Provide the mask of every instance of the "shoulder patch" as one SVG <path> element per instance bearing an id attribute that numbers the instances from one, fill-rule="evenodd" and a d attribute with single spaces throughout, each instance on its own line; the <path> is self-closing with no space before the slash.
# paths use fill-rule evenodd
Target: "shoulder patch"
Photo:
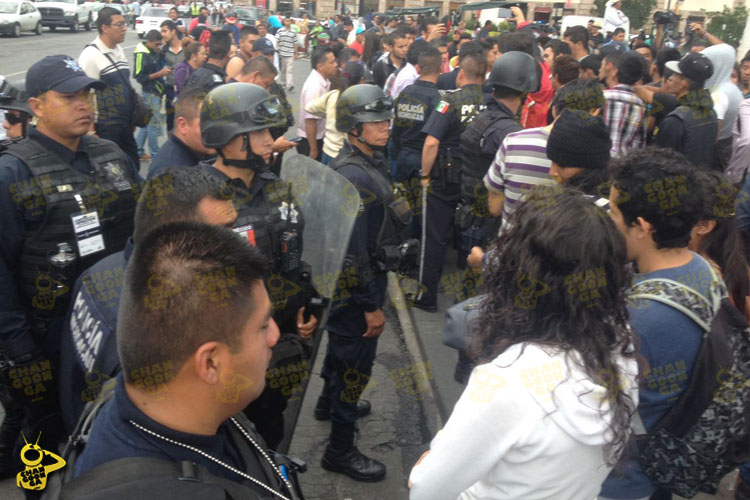
<path id="1" fill-rule="evenodd" d="M 436 108 L 436 111 L 442 114 L 446 114 L 450 107 L 450 105 L 447 101 L 443 100 L 441 100 L 438 104 Z"/>

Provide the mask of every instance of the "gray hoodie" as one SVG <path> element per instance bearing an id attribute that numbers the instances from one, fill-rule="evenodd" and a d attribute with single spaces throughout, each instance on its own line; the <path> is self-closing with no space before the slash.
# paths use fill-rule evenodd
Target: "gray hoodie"
<path id="1" fill-rule="evenodd" d="M 731 82 L 731 75 L 736 59 L 736 50 L 731 46 L 724 43 L 706 48 L 702 52 L 712 63 L 714 67 L 714 73 L 706 82 L 705 87 L 711 93 L 717 118 L 722 122 L 719 134 L 719 139 L 725 139 L 732 138 L 732 131 L 738 116 L 739 107 L 743 100 L 742 94 L 739 88 Z"/>

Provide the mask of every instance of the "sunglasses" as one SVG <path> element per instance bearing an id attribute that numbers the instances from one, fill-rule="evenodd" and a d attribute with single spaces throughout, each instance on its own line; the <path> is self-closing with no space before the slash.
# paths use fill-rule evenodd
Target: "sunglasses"
<path id="1" fill-rule="evenodd" d="M 17 115 L 10 113 L 6 113 L 5 115 L 5 119 L 11 126 L 23 123 L 25 118 L 21 115 Z"/>

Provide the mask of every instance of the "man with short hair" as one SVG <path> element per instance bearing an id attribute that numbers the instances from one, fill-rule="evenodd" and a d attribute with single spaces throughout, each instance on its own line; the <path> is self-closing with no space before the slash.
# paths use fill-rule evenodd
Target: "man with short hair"
<path id="1" fill-rule="evenodd" d="M 644 44 L 636 48 L 635 51 L 643 57 L 646 61 L 649 67 L 650 68 L 654 61 L 656 56 L 656 51 L 649 45 Z"/>
<path id="2" fill-rule="evenodd" d="M 567 43 L 570 48 L 574 58 L 579 61 L 589 55 L 589 34 L 585 27 L 581 26 L 572 26 L 566 30 L 563 36 L 565 43 Z"/>
<path id="3" fill-rule="evenodd" d="M 321 95 L 330 90 L 330 79 L 336 76 L 338 72 L 338 68 L 333 50 L 327 47 L 318 47 L 313 52 L 311 59 L 312 72 L 308 76 L 303 86 L 300 97 L 300 117 L 297 131 L 298 135 L 306 140 L 299 144 L 298 149 L 299 154 L 307 155 L 319 161 L 322 150 L 322 144 L 325 133 L 326 118 L 321 118 L 305 111 L 307 105 Z"/>
<path id="4" fill-rule="evenodd" d="M 255 42 L 259 37 L 259 32 L 255 26 L 243 26 L 240 32 L 240 41 L 236 53 L 227 64 L 225 69 L 227 76 L 227 80 L 237 79 L 243 68 L 253 55 L 253 47 Z"/>
<path id="5" fill-rule="evenodd" d="M 42 431 L 40 446 L 48 450 L 56 448 L 63 428 L 59 421 L 58 383 L 59 334 L 71 300 L 70 292 L 80 272 L 100 259 L 123 248 L 131 233 L 139 177 L 136 165 L 113 142 L 87 134 L 93 123 L 93 105 L 90 92 L 91 88 L 103 89 L 102 82 L 89 78 L 76 61 L 65 55 L 46 57 L 32 65 L 26 75 L 26 90 L 29 106 L 38 123 L 29 129 L 27 138 L 9 145 L 0 156 L 0 290 L 0 343 L 3 348 L 3 357 L 13 368 L 8 375 L 26 414 L 28 429 L 37 434 Z M 26 385 L 18 374 L 37 372 L 41 375 L 34 391 L 23 391 Z"/>
<path id="6" fill-rule="evenodd" d="M 632 52 L 612 52 L 603 59 L 599 77 L 606 87 L 604 92 L 607 103 L 603 117 L 608 127 L 612 141 L 611 155 L 615 158 L 623 156 L 632 150 L 646 147 L 646 128 L 645 124 L 646 106 L 642 99 L 634 93 L 633 86 L 640 80 L 645 77 L 645 61 L 639 54 Z"/>
<path id="7" fill-rule="evenodd" d="M 339 25 L 338 25 L 331 30 L 331 39 L 333 42 L 340 41 L 344 46 L 348 45 L 348 39 L 349 35 L 354 28 L 352 19 L 347 16 L 343 16 Z"/>
<path id="8" fill-rule="evenodd" d="M 177 222 L 160 226 L 145 236 L 131 256 L 126 272 L 118 319 L 117 344 L 122 371 L 114 391 L 114 396 L 100 411 L 85 449 L 75 464 L 74 474 L 85 484 L 87 473 L 96 474 L 96 467 L 122 458 L 150 458 L 170 462 L 191 461 L 197 465 L 197 472 L 218 488 L 249 498 L 272 495 L 292 498 L 290 482 L 282 475 L 260 436 L 240 412 L 262 392 L 272 349 L 279 337 L 279 330 L 271 316 L 271 304 L 263 281 L 268 262 L 260 251 L 241 239 L 229 229 L 196 222 Z M 186 483 L 166 474 L 162 480 L 147 482 L 149 491 L 164 490 L 159 496 L 168 496 L 176 490 L 205 491 L 204 481 Z M 228 293 L 219 300 L 207 300 L 206 282 L 225 284 Z M 133 491 L 142 480 L 131 478 L 131 482 L 119 486 L 124 491 Z M 237 483 L 231 488 L 216 485 L 228 480 Z M 110 478 L 108 486 L 116 489 L 117 478 Z"/>
<path id="9" fill-rule="evenodd" d="M 679 106 L 662 120 L 654 131 L 653 145 L 673 149 L 683 154 L 695 165 L 707 170 L 713 166 L 718 128 L 717 119 L 710 94 L 704 87 L 705 82 L 713 73 L 713 66 L 708 58 L 700 53 L 688 53 L 681 60 L 667 62 L 665 67 L 672 72 L 666 83 L 666 88 L 678 97 Z"/>
<path id="10" fill-rule="evenodd" d="M 209 42 L 208 59 L 204 65 L 193 72 L 184 88 L 196 87 L 200 88 L 207 92 L 214 88 L 226 82 L 227 76 L 224 69 L 229 60 L 229 56 L 231 45 L 231 37 L 229 33 L 224 31 L 214 31 Z"/>
<path id="11" fill-rule="evenodd" d="M 276 38 L 273 34 L 269 33 L 268 24 L 259 20 L 256 24 L 259 34 L 259 38 L 266 39 L 270 41 L 275 51 L 278 49 L 278 43 Z M 273 62 L 278 71 L 279 67 L 280 69 L 280 64 L 278 56 L 278 52 L 273 53 Z"/>
<path id="12" fill-rule="evenodd" d="M 279 82 L 285 90 L 290 92 L 294 90 L 293 79 L 293 70 L 297 40 L 297 34 L 291 28 L 291 19 L 286 16 L 283 20 L 282 28 L 276 32 L 276 36 L 278 47 L 278 53 L 280 66 L 279 69 Z"/>
<path id="13" fill-rule="evenodd" d="M 407 52 L 409 46 L 405 31 L 398 29 L 386 36 L 387 43 L 392 47 L 386 58 L 382 58 L 374 64 L 372 71 L 375 84 L 383 88 L 388 77 L 393 73 L 397 71 L 404 65 Z"/>
<path id="14" fill-rule="evenodd" d="M 699 255 L 688 250 L 691 233 L 703 213 L 703 196 L 697 171 L 684 156 L 668 149 L 648 148 L 611 162 L 612 185 L 609 200 L 610 215 L 625 239 L 628 260 L 634 261 L 637 271 L 631 291 L 638 293 L 639 282 L 649 280 L 670 280 L 678 283 L 712 303 L 711 290 L 713 284 L 711 264 Z M 681 397 L 689 383 L 705 332 L 694 320 L 676 308 L 652 299 L 639 299 L 628 304 L 629 324 L 640 340 L 639 351 L 647 363 L 639 393 L 638 416 L 648 433 Z M 671 498 L 671 492 L 656 489 L 638 464 L 635 456 L 627 453 L 603 484 L 600 499 L 616 499 Z M 665 367 L 671 374 L 665 377 Z"/>
<path id="15" fill-rule="evenodd" d="M 166 92 L 164 78 L 171 73 L 171 69 L 163 65 L 160 55 L 162 44 L 162 36 L 160 32 L 154 29 L 149 31 L 146 35 L 145 40 L 137 45 L 134 51 L 135 79 L 141 84 L 143 101 L 151 110 L 152 116 L 148 124 L 139 130 L 136 137 L 139 159 L 148 161 L 152 158 L 145 151 L 145 143 L 147 138 L 152 157 L 158 154 L 158 139 L 161 134 L 163 123 L 161 113 L 161 101 Z"/>
<path id="16" fill-rule="evenodd" d="M 388 78 L 393 79 L 389 88 L 389 82 L 386 82 L 385 89 L 386 93 L 393 99 L 397 98 L 401 91 L 406 87 L 414 82 L 419 77 L 415 65 L 417 64 L 419 55 L 423 49 L 430 45 L 423 38 L 414 42 L 408 49 L 406 57 L 406 64 L 396 73 L 394 73 Z"/>
<path id="17" fill-rule="evenodd" d="M 118 308 L 123 290 L 122 282 L 127 264 L 136 244 L 144 240 L 147 234 L 158 226 L 172 222 L 193 221 L 232 228 L 237 215 L 231 200 L 224 196 L 220 182 L 193 166 L 182 165 L 162 171 L 144 185 L 135 213 L 133 237 L 129 239 L 124 250 L 108 256 L 84 271 L 76 282 L 72 294 L 74 298 L 63 327 L 61 347 L 61 405 L 66 428 L 70 432 L 74 429 L 85 404 L 96 399 L 98 394 L 87 390 L 91 380 L 97 379 L 102 383 L 118 374 L 120 370 L 117 349 L 116 329 Z"/>
<path id="18" fill-rule="evenodd" d="M 185 24 L 183 19 L 180 18 L 179 10 L 175 7 L 171 7 L 168 14 L 170 20 L 175 23 L 179 39 L 182 40 L 187 34 L 187 28 Z"/>
<path id="19" fill-rule="evenodd" d="M 130 70 L 124 50 L 120 45 L 124 40 L 128 28 L 120 11 L 111 7 L 104 7 L 99 11 L 96 23 L 99 36 L 83 49 L 77 61 L 88 77 L 102 81 L 106 85 L 105 89 L 96 91 L 96 120 L 95 131 L 99 137 L 113 141 L 129 156 L 135 165 L 139 165 L 138 150 L 133 132 L 133 114 L 135 103 L 135 92 L 130 83 Z"/>
<path id="20" fill-rule="evenodd" d="M 158 153 L 152 159 L 148 173 L 148 178 L 154 178 L 169 167 L 190 167 L 195 165 L 204 157 L 215 153 L 214 149 L 206 148 L 202 143 L 200 133 L 200 109 L 206 92 L 200 88 L 187 89 L 179 95 L 175 103 L 175 127 L 167 140 L 160 148 Z"/>
<path id="21" fill-rule="evenodd" d="M 602 57 L 596 54 L 591 54 L 583 59 L 579 62 L 580 66 L 580 78 L 591 79 L 599 81 L 599 72 L 601 67 Z"/>
<path id="22" fill-rule="evenodd" d="M 420 24 L 420 37 L 417 39 L 422 39 L 428 42 L 441 38 L 445 33 L 445 26 L 441 24 L 437 18 L 433 16 L 428 16 L 424 18 Z"/>
<path id="23" fill-rule="evenodd" d="M 460 174 L 462 166 L 460 144 L 461 135 L 484 104 L 484 96 L 482 90 L 486 75 L 486 57 L 482 50 L 469 52 L 462 60 L 457 82 L 461 86 L 458 90 L 446 94 L 431 114 L 423 129 L 426 136 L 422 151 L 420 178 L 424 188 L 431 187 L 424 197 L 422 239 L 423 250 L 420 259 L 419 281 L 425 288 L 413 305 L 429 312 L 437 312 L 437 290 L 442 272 L 448 240 L 453 226 L 450 222 L 453 218 L 460 195 Z"/>
<path id="24" fill-rule="evenodd" d="M 430 115 L 437 106 L 440 100 L 440 94 L 436 85 L 440 72 L 440 55 L 434 47 L 426 47 L 419 55 L 416 67 L 419 74 L 418 80 L 405 88 L 394 102 L 394 116 L 391 137 L 392 151 L 396 157 L 396 172 L 392 179 L 397 182 L 408 182 L 418 177 L 419 167 L 425 135 L 422 130 Z"/>
<path id="25" fill-rule="evenodd" d="M 561 55 L 554 59 L 552 67 L 552 83 L 555 91 L 559 90 L 564 85 L 580 77 L 580 63 L 570 55 Z"/>
<path id="26" fill-rule="evenodd" d="M 170 19 L 162 22 L 160 27 L 164 44 L 160 55 L 164 62 L 165 67 L 173 71 L 176 65 L 184 60 L 183 49 L 177 24 Z M 175 91 L 174 87 L 175 83 L 174 74 L 171 72 L 164 77 L 164 81 L 166 88 L 166 93 L 165 104 L 167 132 L 170 133 L 174 126 L 174 103 Z"/>

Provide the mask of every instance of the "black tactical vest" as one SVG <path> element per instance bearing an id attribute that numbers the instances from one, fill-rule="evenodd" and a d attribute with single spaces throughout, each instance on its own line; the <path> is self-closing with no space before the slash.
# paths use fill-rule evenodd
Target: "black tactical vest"
<path id="1" fill-rule="evenodd" d="M 269 171 L 258 175 L 257 181 L 264 181 L 264 186 L 253 196 L 250 192 L 232 184 L 226 184 L 235 190 L 232 197 L 235 202 L 238 217 L 234 229 L 260 250 L 263 255 L 272 260 L 272 273 L 279 273 L 281 262 L 281 236 L 287 227 L 287 221 L 283 221 L 281 209 L 283 201 L 289 204 L 291 199 L 288 184 Z M 300 207 L 295 204 L 295 208 L 299 214 L 297 227 L 301 237 L 304 229 L 304 222 Z"/>
<path id="2" fill-rule="evenodd" d="M 38 142 L 27 139 L 11 145 L 6 153 L 19 158 L 30 170 L 34 179 L 29 183 L 30 189 L 17 189 L 17 201 L 26 207 L 43 205 L 44 217 L 25 221 L 26 229 L 19 263 L 18 284 L 25 303 L 34 305 L 35 316 L 52 317 L 67 311 L 73 284 L 82 272 L 104 257 L 123 249 L 128 238 L 132 236 L 138 185 L 127 169 L 124 153 L 111 141 L 87 136 L 81 139 L 91 163 L 91 172 L 85 175 L 45 150 Z M 105 249 L 80 258 L 71 215 L 94 210 L 98 213 Z M 62 268 L 53 267 L 49 257 L 56 254 L 60 243 L 67 243 L 77 256 L 72 263 Z"/>
<path id="3" fill-rule="evenodd" d="M 513 120 L 500 109 L 485 109 L 476 116 L 471 122 L 461 136 L 461 154 L 462 158 L 461 167 L 462 171 L 461 190 L 463 199 L 473 199 L 477 197 L 475 192 L 477 184 L 481 184 L 484 189 L 482 181 L 492 162 L 493 157 L 487 157 L 482 154 L 482 149 L 484 145 L 484 136 L 488 128 L 497 121 L 503 119 Z"/>
<path id="4" fill-rule="evenodd" d="M 715 139 L 718 132 L 718 126 L 714 112 L 711 108 L 693 108 L 681 104 L 667 116 L 675 116 L 680 119 L 684 127 L 683 144 L 684 149 L 680 152 L 686 156 L 694 165 L 704 169 L 711 169 L 715 158 Z"/>
<path id="5" fill-rule="evenodd" d="M 381 249 L 387 246 L 397 246 L 408 239 L 408 231 L 413 215 L 406 199 L 402 196 L 396 193 L 387 177 L 359 154 L 353 151 L 342 150 L 340 154 L 328 166 L 336 170 L 348 165 L 355 165 L 361 168 L 370 178 L 380 191 L 378 195 L 382 201 L 383 213 L 383 221 L 379 230 L 376 246 L 376 253 Z"/>

